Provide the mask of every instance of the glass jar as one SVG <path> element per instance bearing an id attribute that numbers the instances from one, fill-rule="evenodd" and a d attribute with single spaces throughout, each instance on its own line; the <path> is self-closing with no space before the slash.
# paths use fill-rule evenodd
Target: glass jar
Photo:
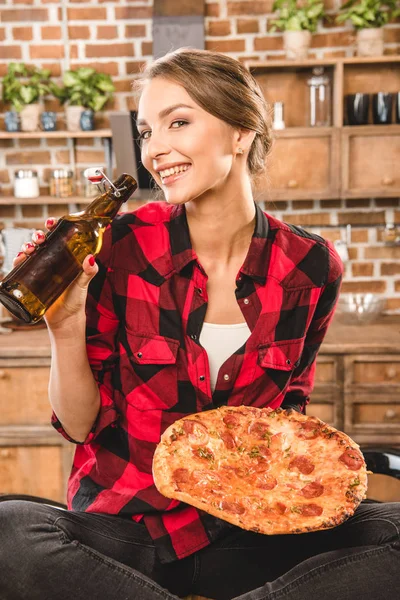
<path id="1" fill-rule="evenodd" d="M 84 174 L 87 169 L 83 169 L 80 174 L 80 188 L 81 192 L 80 192 L 83 197 L 88 199 L 93 198 L 99 195 L 100 191 L 98 186 L 91 183 L 88 179 Z M 100 167 L 103 171 L 104 173 L 104 168 Z"/>
<path id="2" fill-rule="evenodd" d="M 312 76 L 306 81 L 309 88 L 309 120 L 308 125 L 312 127 L 317 126 L 317 127 L 330 126 L 331 124 L 331 82 L 329 77 L 324 72 L 323 67 L 315 67 L 312 71 Z"/>
<path id="3" fill-rule="evenodd" d="M 72 196 L 74 193 L 74 179 L 72 170 L 62 169 L 56 169 L 51 171 L 49 183 L 50 183 L 50 195 L 54 197 L 63 198 Z"/>
<path id="4" fill-rule="evenodd" d="M 39 189 L 38 174 L 36 170 L 28 169 L 20 169 L 14 172 L 14 196 L 17 198 L 35 198 L 39 196 Z"/>

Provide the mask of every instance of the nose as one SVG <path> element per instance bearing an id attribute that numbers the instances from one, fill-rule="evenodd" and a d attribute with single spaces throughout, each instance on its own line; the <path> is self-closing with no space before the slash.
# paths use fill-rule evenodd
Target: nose
<path id="1" fill-rule="evenodd" d="M 160 132 L 159 134 L 152 132 L 152 134 L 147 142 L 146 147 L 146 151 L 148 159 L 154 160 L 160 157 L 169 153 L 170 149 L 168 145 Z"/>

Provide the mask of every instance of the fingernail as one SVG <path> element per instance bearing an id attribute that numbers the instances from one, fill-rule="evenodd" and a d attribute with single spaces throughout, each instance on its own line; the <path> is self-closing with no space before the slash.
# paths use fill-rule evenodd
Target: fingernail
<path id="1" fill-rule="evenodd" d="M 93 255 L 92 254 L 89 258 L 89 262 L 90 266 L 94 266 L 95 263 L 95 259 Z"/>
<path id="2" fill-rule="evenodd" d="M 36 232 L 34 235 L 35 239 L 37 240 L 41 240 L 45 238 L 45 235 L 44 234 L 40 232 Z"/>
<path id="3" fill-rule="evenodd" d="M 18 252 L 16 256 L 17 258 L 25 254 L 25 253 L 21 251 L 22 252 Z"/>
<path id="4" fill-rule="evenodd" d="M 55 221 L 53 218 L 49 218 L 47 219 L 45 224 L 47 228 L 53 226 Z"/>
<path id="5" fill-rule="evenodd" d="M 35 248 L 35 245 L 33 243 L 29 242 L 25 244 L 25 248 L 27 249 L 31 249 Z"/>

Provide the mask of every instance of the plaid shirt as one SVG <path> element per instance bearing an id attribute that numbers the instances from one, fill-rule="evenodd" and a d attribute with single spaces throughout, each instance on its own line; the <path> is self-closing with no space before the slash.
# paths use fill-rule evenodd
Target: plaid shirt
<path id="1" fill-rule="evenodd" d="M 207 277 L 191 246 L 185 207 L 154 201 L 131 213 L 119 215 L 105 232 L 102 249 L 98 257 L 99 272 L 90 285 L 87 306 L 87 353 L 101 396 L 101 409 L 92 430 L 83 444 L 77 446 L 69 484 L 68 505 L 71 510 L 116 514 L 144 522 L 154 541 L 162 563 L 189 556 L 230 530 L 233 526 L 183 503 L 165 498 L 154 487 L 151 458 L 165 428 L 183 416 L 225 405 L 249 405 L 260 407 L 294 406 L 304 412 L 313 385 L 316 355 L 332 317 L 339 292 L 343 266 L 333 246 L 318 236 L 279 221 L 256 206 L 256 223 L 248 254 L 237 276 L 236 299 L 252 334 L 246 343 L 229 357 L 219 371 L 215 392 L 211 392 L 207 353 L 198 342 L 207 307 Z M 53 425 L 70 441 L 57 418 L 53 413 Z"/>

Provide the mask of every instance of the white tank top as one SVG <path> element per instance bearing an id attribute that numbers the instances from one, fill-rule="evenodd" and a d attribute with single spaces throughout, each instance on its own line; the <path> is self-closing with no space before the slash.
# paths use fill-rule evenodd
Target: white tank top
<path id="1" fill-rule="evenodd" d="M 251 333 L 247 323 L 233 324 L 214 324 L 204 322 L 199 341 L 208 354 L 210 372 L 211 388 L 214 392 L 219 370 L 223 363 L 238 349 L 246 342 Z"/>

